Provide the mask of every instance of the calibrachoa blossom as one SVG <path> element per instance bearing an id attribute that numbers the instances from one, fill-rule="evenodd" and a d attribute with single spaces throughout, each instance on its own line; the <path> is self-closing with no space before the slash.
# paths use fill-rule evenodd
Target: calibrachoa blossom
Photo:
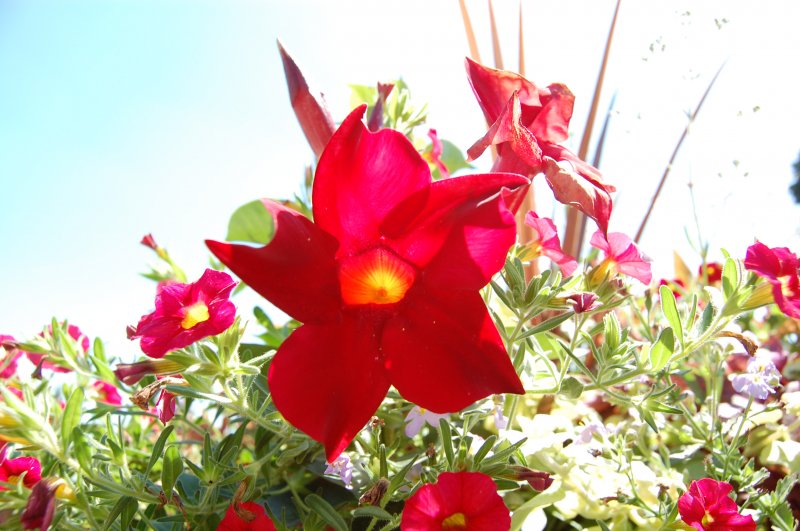
<path id="1" fill-rule="evenodd" d="M 765 400 L 769 395 L 775 393 L 774 387 L 780 383 L 781 375 L 772 361 L 770 354 L 759 354 L 752 357 L 748 360 L 746 372 L 735 375 L 732 379 L 732 386 L 736 391 L 760 400 Z"/>
<path id="2" fill-rule="evenodd" d="M 10 459 L 3 457 L 0 461 L 0 481 L 7 483 L 16 483 L 24 473 L 23 483 L 26 487 L 31 488 L 41 479 L 41 465 L 38 459 L 31 457 L 21 457 Z M 0 485 L 0 491 L 6 488 Z"/>
<path id="3" fill-rule="evenodd" d="M 420 432 L 425 423 L 438 428 L 440 419 L 445 419 L 449 418 L 449 414 L 437 414 L 427 410 L 418 406 L 413 406 L 405 418 L 406 425 L 404 431 L 407 437 L 413 437 Z"/>
<path id="4" fill-rule="evenodd" d="M 800 318 L 800 279 L 798 279 L 798 267 L 800 263 L 797 256 L 786 247 L 771 248 L 760 242 L 756 242 L 747 249 L 744 265 L 749 270 L 764 278 L 771 284 L 774 301 L 785 314 L 794 318 Z"/>
<path id="5" fill-rule="evenodd" d="M 531 241 L 528 245 L 535 256 L 546 256 L 555 262 L 559 267 L 564 276 L 571 276 L 577 267 L 577 263 L 575 259 L 563 252 L 554 222 L 548 218 L 540 218 L 536 212 L 531 211 L 526 214 L 525 223 L 532 228 L 536 232 L 535 240 Z"/>
<path id="6" fill-rule="evenodd" d="M 167 352 L 185 347 L 203 338 L 219 334 L 229 328 L 234 321 L 236 309 L 229 297 L 236 283 L 228 274 L 210 269 L 206 270 L 197 282 L 187 284 L 175 283 L 159 286 L 155 301 L 155 311 L 142 317 L 130 339 L 141 337 L 140 347 L 145 354 L 152 357 L 162 358 Z"/>
<path id="7" fill-rule="evenodd" d="M 6 379 L 11 377 L 16 374 L 17 364 L 18 359 L 21 355 L 21 352 L 13 346 L 14 339 L 12 336 L 0 334 L 0 362 L 0 378 Z"/>
<path id="8" fill-rule="evenodd" d="M 698 269 L 698 276 L 701 280 L 706 276 L 708 284 L 712 284 L 720 281 L 722 276 L 723 267 L 720 263 L 716 262 L 709 262 L 705 264 L 705 267 L 701 264 Z"/>
<path id="9" fill-rule="evenodd" d="M 492 478 L 480 472 L 445 472 L 439 475 L 436 483 L 423 485 L 406 501 L 402 514 L 401 531 L 434 531 L 445 530 L 490 531 L 506 531 L 510 528 L 511 520 L 509 511 L 497 492 L 497 488 Z"/>
<path id="10" fill-rule="evenodd" d="M 646 285 L 650 283 L 652 276 L 650 258 L 643 254 L 629 237 L 622 233 L 609 233 L 607 237 L 600 231 L 596 231 L 591 238 L 590 244 L 594 247 L 599 249 L 605 253 L 605 258 L 592 275 L 592 280 L 603 280 L 599 275 L 605 276 L 610 270 L 635 278 Z"/>
<path id="11" fill-rule="evenodd" d="M 466 64 L 469 81 L 490 128 L 486 135 L 467 150 L 470 158 L 477 158 L 489 145 L 496 145 L 498 155 L 492 171 L 510 171 L 533 176 L 542 171 L 558 202 L 574 206 L 596 221 L 602 232 L 606 233 L 612 208 L 611 193 L 616 189 L 603 181 L 599 171 L 559 144 L 568 138 L 568 128 L 573 109 L 574 96 L 564 84 L 552 84 L 543 89 L 518 74 L 489 68 L 467 59 Z"/>
<path id="12" fill-rule="evenodd" d="M 739 515 L 737 504 L 728 495 L 732 490 L 732 486 L 728 483 L 705 478 L 691 483 L 687 492 L 678 499 L 678 508 L 682 521 L 700 531 L 755 531 L 756 525 L 751 515 Z"/>
<path id="13" fill-rule="evenodd" d="M 105 404 L 117 406 L 122 405 L 122 399 L 116 387 L 108 382 L 101 381 L 97 381 L 92 384 L 97 394 L 97 400 Z"/>
<path id="14" fill-rule="evenodd" d="M 232 503 L 228 508 L 223 519 L 217 528 L 217 531 L 275 531 L 276 529 L 273 523 L 267 515 L 263 506 L 255 502 L 246 502 L 238 504 L 237 508 Z"/>
<path id="15" fill-rule="evenodd" d="M 75 500 L 74 494 L 64 480 L 60 478 L 48 477 L 37 482 L 33 487 L 25 508 L 19 519 L 24 529 L 38 529 L 42 531 L 46 531 L 52 522 L 55 513 L 56 497 Z"/>
<path id="16" fill-rule="evenodd" d="M 591 292 L 577 292 L 579 293 L 572 294 L 566 297 L 566 302 L 572 306 L 575 313 L 580 314 L 594 310 L 600 307 L 602 304 L 596 294 Z"/>
<path id="17" fill-rule="evenodd" d="M 33 364 L 38 366 L 41 362 L 41 367 L 57 372 L 71 372 L 71 369 L 51 362 L 44 355 L 30 352 L 24 352 Z M 88 336 L 84 335 L 78 326 L 69 324 L 67 327 L 67 334 L 79 344 L 84 353 L 88 352 L 90 346 L 90 342 Z M 52 325 L 48 325 L 49 334 L 53 334 Z"/>
<path id="18" fill-rule="evenodd" d="M 317 166 L 312 193 L 314 222 L 275 201 L 262 200 L 274 219 L 275 235 L 269 244 L 260 248 L 212 241 L 206 242 L 213 253 L 246 283 L 292 317 L 304 323 L 280 346 L 269 368 L 268 381 L 275 406 L 290 423 L 325 445 L 329 462 L 335 459 L 369 420 L 393 384 L 406 400 L 437 413 L 455 412 L 490 394 L 525 392 L 479 292 L 502 266 L 516 235 L 513 212 L 530 181 L 513 174 L 474 175 L 431 182 L 429 167 L 405 136 L 388 128 L 371 134 L 361 122 L 364 106 L 351 113 L 332 137 Z"/>
<path id="19" fill-rule="evenodd" d="M 338 475 L 348 488 L 352 483 L 353 466 L 348 455 L 342 454 L 337 457 L 334 461 L 327 464 L 324 474 Z"/>

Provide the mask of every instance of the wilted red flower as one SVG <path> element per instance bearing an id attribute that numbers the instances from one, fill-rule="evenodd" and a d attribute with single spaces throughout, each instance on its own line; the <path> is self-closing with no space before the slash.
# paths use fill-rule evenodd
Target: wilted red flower
<path id="1" fill-rule="evenodd" d="M 51 362 L 42 354 L 26 352 L 25 353 L 32 363 L 38 366 L 41 362 L 41 367 L 57 372 L 71 372 L 71 369 Z M 67 334 L 73 339 L 78 342 L 84 353 L 88 352 L 90 345 L 89 338 L 83 334 L 79 327 L 71 324 L 67 326 Z M 52 325 L 48 325 L 48 330 L 51 335 L 53 332 Z M 40 334 L 42 337 L 44 334 Z"/>
<path id="2" fill-rule="evenodd" d="M 633 277 L 646 285 L 650 283 L 652 276 L 650 258 L 643 254 L 629 237 L 622 233 L 609 233 L 607 237 L 600 231 L 596 231 L 591 238 L 590 244 L 604 252 L 606 257 L 591 276 L 594 281 L 601 273 L 604 277 L 610 270 Z"/>
<path id="3" fill-rule="evenodd" d="M 477 472 L 445 472 L 440 474 L 436 483 L 423 485 L 406 501 L 402 514 L 401 527 L 402 531 L 439 531 L 443 529 L 485 531 L 506 531 L 510 528 L 511 520 L 509 511 L 502 499 L 498 494 L 496 485 L 490 476 Z"/>
<path id="4" fill-rule="evenodd" d="M 596 221 L 600 229 L 606 233 L 612 208 L 611 194 L 616 188 L 604 182 L 599 171 L 559 144 L 568 138 L 568 126 L 572 115 L 574 96 L 564 84 L 553 84 L 543 89 L 518 74 L 489 68 L 467 59 L 466 64 L 469 81 L 490 127 L 486 135 L 467 150 L 470 158 L 477 158 L 489 145 L 496 145 L 498 155 L 492 170 L 515 172 L 533 176 L 542 171 L 558 202 L 574 206 Z"/>
<path id="5" fill-rule="evenodd" d="M 747 249 L 744 265 L 749 270 L 766 279 L 772 286 L 772 293 L 774 300 L 781 310 L 787 315 L 794 318 L 800 318 L 800 279 L 798 279 L 798 267 L 800 263 L 797 256 L 786 247 L 771 248 L 760 242 L 756 242 Z"/>
<path id="6" fill-rule="evenodd" d="M 16 375 L 17 363 L 18 359 L 21 355 L 21 352 L 13 346 L 14 340 L 13 336 L 0 334 L 0 378 L 6 379 Z"/>
<path id="7" fill-rule="evenodd" d="M 705 274 L 708 284 L 712 284 L 721 281 L 723 270 L 722 264 L 715 262 L 707 262 L 704 267 L 702 263 L 698 269 L 698 278 L 703 279 Z"/>
<path id="8" fill-rule="evenodd" d="M 364 106 L 351 113 L 331 139 L 317 166 L 313 192 L 314 222 L 274 201 L 262 200 L 274 219 L 275 233 L 271 243 L 261 248 L 211 241 L 206 242 L 213 253 L 247 284 L 304 325 L 294 331 L 279 349 L 271 363 L 268 378 L 274 404 L 289 422 L 325 445 L 328 461 L 333 462 L 375 412 L 392 384 L 409 401 L 437 413 L 453 412 L 494 393 L 525 392 L 479 292 L 502 266 L 508 250 L 515 240 L 515 221 L 507 201 L 518 201 L 529 180 L 514 174 L 475 175 L 432 182 L 429 167 L 405 136 L 388 128 L 371 134 L 361 122 Z"/>
<path id="9" fill-rule="evenodd" d="M 3 457 L 0 461 L 0 481 L 7 483 L 16 483 L 24 473 L 23 483 L 26 487 L 31 488 L 41 479 L 41 465 L 38 459 L 34 457 L 20 457 L 12 459 Z M 0 486 L 0 490 L 5 490 L 5 487 Z"/>
<path id="10" fill-rule="evenodd" d="M 117 406 L 122 405 L 122 399 L 116 387 L 108 382 L 100 381 L 95 381 L 93 384 L 98 396 L 97 400 L 105 404 Z"/>
<path id="11" fill-rule="evenodd" d="M 681 518 L 685 523 L 700 531 L 755 531 L 756 525 L 751 515 L 739 515 L 737 504 L 728 495 L 732 490 L 730 483 L 718 481 L 710 478 L 705 478 L 691 483 L 688 491 L 681 496 L 678 501 L 678 507 Z"/>
<path id="12" fill-rule="evenodd" d="M 74 499 L 74 495 L 66 484 L 64 480 L 60 478 L 48 477 L 37 482 L 33 487 L 25 508 L 20 518 L 23 529 L 38 529 L 41 531 L 45 531 L 49 528 L 54 516 L 56 505 L 56 497 L 69 498 Z"/>
<path id="13" fill-rule="evenodd" d="M 217 531 L 275 531 L 275 527 L 273 523 L 267 515 L 263 506 L 254 502 L 239 503 L 237 508 L 232 504 L 229 506 L 223 519 L 217 528 Z"/>
<path id="14" fill-rule="evenodd" d="M 159 358 L 164 356 L 167 352 L 185 347 L 203 338 L 219 334 L 229 328 L 235 320 L 236 308 L 229 299 L 230 294 L 236 283 L 227 273 L 207 269 L 196 283 L 183 284 L 177 282 L 159 286 L 155 302 L 155 311 L 142 317 L 131 339 L 141 337 L 140 346 L 143 352 L 149 356 Z"/>
<path id="15" fill-rule="evenodd" d="M 528 244 L 535 256 L 546 256 L 555 262 L 561 270 L 564 276 L 568 276 L 572 275 L 577 267 L 577 263 L 575 259 L 563 252 L 555 225 L 551 219 L 547 218 L 540 218 L 535 211 L 530 211 L 526 214 L 525 223 L 532 228 L 536 234 L 536 238 Z"/>

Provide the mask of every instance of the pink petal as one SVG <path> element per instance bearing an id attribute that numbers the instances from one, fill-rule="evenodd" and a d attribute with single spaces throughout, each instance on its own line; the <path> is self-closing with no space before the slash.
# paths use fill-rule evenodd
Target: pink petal
<path id="1" fill-rule="evenodd" d="M 577 263 L 575 259 L 563 252 L 554 222 L 548 218 L 541 218 L 533 211 L 526 213 L 525 223 L 532 228 L 538 235 L 538 242 L 541 247 L 541 253 L 555 262 L 560 268 L 564 276 L 571 276 L 577 268 Z"/>
<path id="2" fill-rule="evenodd" d="M 467 58 L 465 64 L 470 84 L 488 123 L 493 124 L 503 112 L 513 93 L 517 92 L 521 102 L 530 107 L 541 107 L 542 103 L 539 97 L 540 91 L 535 84 L 516 73 L 486 67 Z"/>
<path id="3" fill-rule="evenodd" d="M 568 139 L 568 129 L 572 114 L 574 102 L 574 96 L 567 86 L 562 84 L 552 84 L 544 91 L 540 91 L 539 97 L 543 104 L 532 123 L 528 127 L 535 136 L 542 142 L 555 143 L 564 141 Z M 524 101 L 523 108 L 524 114 Z"/>
<path id="4" fill-rule="evenodd" d="M 577 156 L 573 160 L 567 159 L 553 159 L 549 155 L 544 157 L 544 169 L 545 177 L 556 198 L 559 202 L 573 206 L 594 220 L 603 232 L 607 232 L 609 219 L 612 211 L 612 201 L 609 191 L 613 191 L 613 187 L 606 185 L 600 186 L 595 179 L 587 179 L 574 165 Z M 564 157 L 568 150 L 555 145 L 548 145 L 546 152 L 552 154 L 557 151 L 559 156 Z M 566 163 L 558 164 L 557 160 L 567 160 Z"/>

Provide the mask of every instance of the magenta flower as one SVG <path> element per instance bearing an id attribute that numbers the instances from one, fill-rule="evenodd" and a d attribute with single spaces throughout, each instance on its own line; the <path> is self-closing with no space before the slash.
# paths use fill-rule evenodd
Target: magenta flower
<path id="1" fill-rule="evenodd" d="M 12 336 L 0 334 L 0 364 L 0 378 L 5 379 L 12 377 L 16 374 L 18 358 L 23 354 L 14 345 L 14 339 Z"/>
<path id="2" fill-rule="evenodd" d="M 34 457 L 20 457 L 12 459 L 8 459 L 4 457 L 0 461 L 0 481 L 7 483 L 17 483 L 24 473 L 23 483 L 26 487 L 31 488 L 41 479 L 41 465 L 38 459 Z M 0 486 L 0 490 L 5 490 L 5 487 Z"/>
<path id="3" fill-rule="evenodd" d="M 449 178 L 449 173 L 447 167 L 441 159 L 443 152 L 443 143 L 439 138 L 436 130 L 432 128 L 428 130 L 428 135 L 431 141 L 431 148 L 429 152 L 423 153 L 423 157 L 436 167 L 439 171 L 441 178 Z"/>
<path id="4" fill-rule="evenodd" d="M 159 419 L 164 425 L 174 417 L 176 409 L 176 397 L 177 396 L 163 388 L 156 404 L 156 411 Z"/>
<path id="5" fill-rule="evenodd" d="M 155 300 L 155 311 L 142 317 L 131 339 L 141 337 L 140 347 L 144 353 L 151 357 L 160 358 L 170 351 L 183 348 L 205 337 L 217 335 L 228 329 L 234 321 L 236 310 L 229 297 L 236 283 L 227 273 L 207 269 L 197 282 L 188 284 L 172 283 L 159 288 Z"/>
<path id="6" fill-rule="evenodd" d="M 71 372 L 70 368 L 59 365 L 48 360 L 44 354 L 25 352 L 25 353 L 32 363 L 38 366 L 41 362 L 41 367 L 57 372 L 63 372 L 61 373 Z M 84 353 L 88 352 L 90 345 L 89 338 L 83 334 L 79 327 L 70 324 L 66 327 L 68 335 L 77 342 Z M 52 325 L 48 325 L 48 330 L 51 335 L 53 332 Z M 40 334 L 42 337 L 44 334 Z"/>
<path id="7" fill-rule="evenodd" d="M 756 525 L 751 515 L 740 515 L 735 501 L 728 496 L 732 489 L 730 483 L 717 481 L 709 478 L 705 478 L 691 483 L 688 491 L 681 496 L 678 501 L 678 508 L 682 521 L 700 531 L 756 531 Z"/>
<path id="8" fill-rule="evenodd" d="M 579 293 L 572 294 L 566 297 L 566 303 L 572 305 L 574 313 L 579 314 L 595 310 L 600 307 L 602 304 L 596 294 L 591 292 L 577 292 Z"/>
<path id="9" fill-rule="evenodd" d="M 646 285 L 650 283 L 652 276 L 650 258 L 643 254 L 629 237 L 622 233 L 609 233 L 607 238 L 601 231 L 596 231 L 591 238 L 590 244 L 604 252 L 606 256 L 604 262 L 599 265 L 592 277 L 600 272 L 605 276 L 608 272 L 613 271 L 635 278 Z"/>
<path id="10" fill-rule="evenodd" d="M 535 256 L 546 256 L 555 262 L 561 270 L 564 276 L 571 276 L 577 268 L 577 263 L 575 259 L 563 252 L 554 222 L 548 218 L 540 218 L 536 212 L 531 211 L 526 214 L 525 223 L 532 228 L 533 228 L 536 234 L 535 239 L 528 244 Z"/>
<path id="11" fill-rule="evenodd" d="M 413 406 L 405 418 L 406 425 L 404 431 L 407 437 L 413 437 L 420 432 L 422 428 L 426 423 L 434 427 L 438 427 L 440 419 L 448 419 L 450 415 L 448 414 L 437 414 L 427 410 L 418 406 Z"/>
<path id="12" fill-rule="evenodd" d="M 760 242 L 756 242 L 748 248 L 744 264 L 747 269 L 766 279 L 772 285 L 772 294 L 775 302 L 785 315 L 795 318 L 800 318 L 800 280 L 798 276 L 798 267 L 800 263 L 797 256 L 786 247 L 771 248 Z"/>
<path id="13" fill-rule="evenodd" d="M 96 381 L 92 384 L 97 394 L 97 401 L 110 405 L 117 406 L 122 405 L 122 399 L 116 387 L 108 382 L 100 381 Z"/>

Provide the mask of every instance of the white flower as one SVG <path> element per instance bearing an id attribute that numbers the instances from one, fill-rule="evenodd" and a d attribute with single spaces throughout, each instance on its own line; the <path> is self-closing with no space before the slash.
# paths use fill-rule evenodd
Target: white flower
<path id="1" fill-rule="evenodd" d="M 738 392 L 760 400 L 766 399 L 769 395 L 775 393 L 774 387 L 779 384 L 781 375 L 770 358 L 769 354 L 763 354 L 759 353 L 748 361 L 747 369 L 745 373 L 735 375 L 732 379 L 733 388 Z"/>
<path id="2" fill-rule="evenodd" d="M 347 455 L 341 454 L 334 462 L 329 463 L 324 473 L 327 474 L 338 475 L 342 480 L 346 486 L 350 487 L 352 483 L 353 465 Z"/>
<path id="3" fill-rule="evenodd" d="M 418 406 L 414 406 L 409 412 L 405 419 L 406 425 L 404 430 L 406 435 L 411 438 L 418 434 L 422 428 L 426 423 L 434 427 L 438 427 L 440 419 L 445 419 L 449 418 L 449 414 L 436 414 Z"/>

